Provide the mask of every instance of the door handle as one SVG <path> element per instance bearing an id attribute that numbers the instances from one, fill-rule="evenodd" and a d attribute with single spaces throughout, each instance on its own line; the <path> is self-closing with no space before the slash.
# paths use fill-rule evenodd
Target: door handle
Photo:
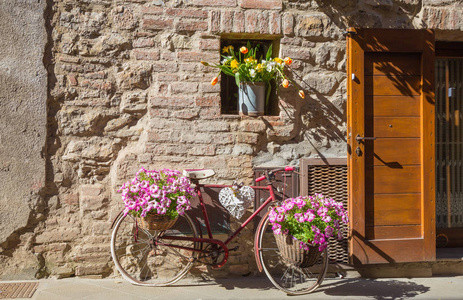
<path id="1" fill-rule="evenodd" d="M 376 140 L 376 137 L 361 137 L 358 133 L 357 136 L 354 138 L 359 142 L 366 140 Z"/>

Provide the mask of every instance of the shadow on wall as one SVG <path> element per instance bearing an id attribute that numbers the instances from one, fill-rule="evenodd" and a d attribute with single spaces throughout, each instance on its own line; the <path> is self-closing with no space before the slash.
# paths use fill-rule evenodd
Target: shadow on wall
<path id="1" fill-rule="evenodd" d="M 330 18 L 330 20 L 340 28 L 344 29 L 348 27 L 379 28 L 414 28 L 412 22 L 415 17 L 422 9 L 422 1 L 412 1 L 397 3 L 398 2 L 380 0 L 374 1 L 364 1 L 354 0 L 350 1 L 338 0 L 331 1 L 319 0 L 314 0 L 318 5 L 320 10 Z"/>

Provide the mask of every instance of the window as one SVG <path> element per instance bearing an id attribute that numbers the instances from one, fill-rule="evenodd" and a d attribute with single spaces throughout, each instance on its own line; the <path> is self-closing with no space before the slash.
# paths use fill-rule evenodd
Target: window
<path id="1" fill-rule="evenodd" d="M 220 86 L 221 90 L 221 114 L 238 115 L 238 88 L 235 82 L 235 78 L 222 73 Z M 221 39 L 221 56 L 222 54 L 222 49 L 227 46 L 232 45 L 236 50 L 243 46 L 247 45 L 248 41 L 251 43 L 251 47 L 253 48 L 258 46 L 259 48 L 257 57 L 260 58 L 260 57 L 264 58 L 271 44 L 273 48 L 273 57 L 277 56 L 279 49 L 279 44 L 277 40 L 263 39 L 262 40 L 236 39 L 229 38 L 229 39 Z M 265 106 L 265 115 L 278 115 L 278 100 L 276 92 L 276 84 L 273 80 L 271 83 L 271 92 L 268 103 Z"/>

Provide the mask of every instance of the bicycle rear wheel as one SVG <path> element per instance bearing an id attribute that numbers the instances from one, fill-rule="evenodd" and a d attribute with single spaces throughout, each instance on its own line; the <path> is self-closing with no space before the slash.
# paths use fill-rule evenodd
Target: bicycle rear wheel
<path id="1" fill-rule="evenodd" d="M 290 295 L 299 295 L 311 293 L 321 284 L 326 274 L 328 267 L 328 259 L 327 248 L 322 252 L 320 257 L 316 263 L 309 267 L 301 267 L 288 261 L 280 255 L 272 229 L 272 224 L 269 222 L 268 213 L 262 220 L 259 225 L 256 237 L 257 258 L 267 276 L 274 286 Z"/>
<path id="2" fill-rule="evenodd" d="M 184 216 L 180 216 L 176 222 L 170 229 L 163 231 L 150 230 L 142 229 L 135 218 L 130 215 L 120 217 L 117 221 L 114 227 L 111 238 L 111 254 L 116 267 L 124 278 L 133 284 L 149 286 L 164 286 L 172 284 L 179 280 L 190 270 L 198 252 L 165 245 L 159 245 L 159 243 L 163 243 L 191 249 L 195 247 L 195 242 L 186 240 L 177 240 L 163 239 L 163 236 L 188 237 L 194 238 L 198 236 L 195 226 L 189 217 L 185 214 Z"/>

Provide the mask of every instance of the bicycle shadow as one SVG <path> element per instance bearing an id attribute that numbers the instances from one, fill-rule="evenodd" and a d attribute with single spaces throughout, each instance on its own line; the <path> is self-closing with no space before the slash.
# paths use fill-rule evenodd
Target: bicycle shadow
<path id="1" fill-rule="evenodd" d="M 214 280 L 217 284 L 224 288 L 228 290 L 233 290 L 237 288 L 240 289 L 250 289 L 267 290 L 275 288 L 274 286 L 265 275 L 260 275 L 256 276 L 245 276 L 230 278 L 225 278 L 223 279 L 219 278 Z"/>
<path id="2" fill-rule="evenodd" d="M 347 279 L 325 280 L 319 288 L 318 291 L 323 293 L 328 296 L 350 296 L 367 297 L 379 300 L 396 300 L 412 298 L 426 293 L 430 291 L 430 287 L 425 286 L 411 281 L 389 280 L 384 280 L 361 278 L 363 279 Z"/>

